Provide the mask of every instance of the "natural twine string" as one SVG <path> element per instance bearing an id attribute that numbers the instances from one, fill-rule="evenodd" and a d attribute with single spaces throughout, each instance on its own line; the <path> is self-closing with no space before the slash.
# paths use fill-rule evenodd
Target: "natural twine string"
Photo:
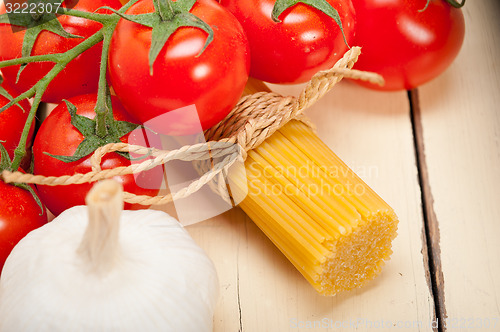
<path id="1" fill-rule="evenodd" d="M 352 47 L 331 69 L 318 72 L 307 84 L 298 97 L 285 97 L 273 92 L 260 92 L 243 97 L 224 120 L 204 133 L 207 142 L 185 146 L 179 149 L 167 151 L 122 143 L 112 143 L 98 148 L 91 157 L 92 172 L 55 177 L 3 171 L 1 175 L 5 183 L 26 183 L 53 186 L 89 183 L 117 176 L 140 173 L 173 160 L 192 161 L 201 161 L 196 165 L 202 176 L 175 193 L 155 196 L 145 196 L 124 192 L 123 197 L 125 202 L 146 205 L 156 205 L 165 204 L 177 199 L 184 198 L 196 192 L 207 183 L 211 184 L 224 200 L 230 202 L 224 178 L 231 166 L 237 161 L 245 161 L 246 152 L 256 147 L 291 120 L 296 119 L 307 121 L 302 115 L 303 111 L 316 102 L 344 77 L 372 82 L 378 84 L 383 84 L 383 79 L 377 74 L 352 69 L 362 50 L 358 47 Z M 127 166 L 101 170 L 101 161 L 104 155 L 112 152 L 128 152 L 132 154 L 148 156 L 144 161 Z M 222 159 L 215 164 L 214 159 Z"/>

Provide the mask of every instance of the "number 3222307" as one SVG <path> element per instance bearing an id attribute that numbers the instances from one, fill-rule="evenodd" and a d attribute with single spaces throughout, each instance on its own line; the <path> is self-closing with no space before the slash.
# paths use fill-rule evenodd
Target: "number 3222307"
<path id="1" fill-rule="evenodd" d="M 14 3 L 6 2 L 5 4 L 6 14 L 35 14 L 56 13 L 61 6 L 62 2 L 58 2 L 50 3 L 52 2 L 45 3 L 47 2 L 18 3 Z"/>

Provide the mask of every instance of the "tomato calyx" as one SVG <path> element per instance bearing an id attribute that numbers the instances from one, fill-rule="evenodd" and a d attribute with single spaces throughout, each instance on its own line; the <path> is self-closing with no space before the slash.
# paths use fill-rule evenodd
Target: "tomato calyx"
<path id="1" fill-rule="evenodd" d="M 72 156 L 54 155 L 44 151 L 44 153 L 58 160 L 68 163 L 77 161 L 91 154 L 97 149 L 110 143 L 121 143 L 120 138 L 131 132 L 141 125 L 125 121 L 118 121 L 114 119 L 111 104 L 111 100 L 108 95 L 107 102 L 108 111 L 106 114 L 106 135 L 97 135 L 97 120 L 88 118 L 77 114 L 77 107 L 67 100 L 62 100 L 65 102 L 71 117 L 71 124 L 84 136 L 84 140 L 81 142 Z M 132 159 L 128 153 L 120 152 L 115 152 L 128 159 Z"/>
<path id="2" fill-rule="evenodd" d="M 278 17 L 286 10 L 294 6 L 299 3 L 302 3 L 318 10 L 325 14 L 334 20 L 339 27 L 341 31 L 345 43 L 349 48 L 344 32 L 341 20 L 338 11 L 329 3 L 325 0 L 277 0 L 274 5 L 271 16 L 272 20 L 277 23 L 283 22 Z"/>
<path id="3" fill-rule="evenodd" d="M 455 8 L 460 8 L 464 6 L 466 1 L 467 0 L 461 0 L 463 1 L 459 2 L 456 0 L 445 0 L 448 4 Z M 427 0 L 425 7 L 423 9 L 419 10 L 419 12 L 423 12 L 424 11 L 428 8 L 429 5 L 432 0 Z"/>
<path id="4" fill-rule="evenodd" d="M 25 28 L 26 30 L 22 46 L 22 57 L 27 57 L 31 55 L 35 43 L 40 33 L 45 30 L 56 34 L 64 38 L 83 38 L 83 37 L 69 33 L 64 29 L 62 25 L 57 19 L 56 12 L 57 6 L 55 5 L 49 7 L 44 3 L 47 1 L 37 0 L 33 0 L 32 3 L 41 4 L 48 9 L 41 12 L 34 11 L 36 12 L 20 13 L 7 13 L 0 16 L 0 23 L 6 23 L 12 25 L 13 30 Z M 18 83 L 21 74 L 28 63 L 22 63 L 17 74 L 16 83 Z M 49 0 L 49 4 L 55 1 L 53 0 Z"/>
<path id="5" fill-rule="evenodd" d="M 197 55 L 198 58 L 205 50 L 213 40 L 214 36 L 214 32 L 208 24 L 198 17 L 189 12 L 197 0 L 180 0 L 176 1 L 168 0 L 153 0 L 155 12 L 151 13 L 132 15 L 121 14 L 115 11 L 118 15 L 127 20 L 152 28 L 152 40 L 149 52 L 149 59 L 150 75 L 153 75 L 153 66 L 155 61 L 165 44 L 174 32 L 183 27 L 191 27 L 198 28 L 204 31 L 208 34 L 204 45 Z"/>
<path id="6" fill-rule="evenodd" d="M 459 2 L 455 0 L 446 0 L 449 4 L 455 8 L 460 8 L 464 6 L 466 0 L 461 0 L 463 1 Z M 431 0 L 427 1 L 430 2 L 430 1 Z"/>
<path id="7" fill-rule="evenodd" d="M 0 141 L 0 175 L 3 171 L 7 171 L 11 172 L 14 171 L 12 166 L 12 162 L 7 151 L 2 143 L 5 141 Z M 43 205 L 37 194 L 32 187 L 27 184 L 23 183 L 10 183 L 14 186 L 25 190 L 29 192 L 39 207 L 41 211 L 40 216 L 41 216 L 46 212 Z"/>
<path id="8" fill-rule="evenodd" d="M 0 96 L 2 96 L 11 101 L 13 100 L 13 98 L 5 89 L 2 85 L 4 79 L 0 74 Z M 17 102 L 15 105 L 22 109 L 23 112 L 27 111 Z M 7 109 L 0 109 L 0 113 L 1 113 Z"/>
<path id="9" fill-rule="evenodd" d="M 7 171 L 12 171 L 12 163 L 7 151 L 3 144 L 6 141 L 0 141 L 0 171 L 9 170 Z"/>

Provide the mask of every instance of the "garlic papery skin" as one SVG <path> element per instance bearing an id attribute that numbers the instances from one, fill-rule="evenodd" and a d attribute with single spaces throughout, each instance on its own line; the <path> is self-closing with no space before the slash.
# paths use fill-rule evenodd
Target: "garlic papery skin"
<path id="1" fill-rule="evenodd" d="M 87 236 L 89 221 L 89 207 L 79 206 L 67 210 L 51 222 L 27 235 L 14 249 L 5 264 L 0 280 L 0 331 L 93 331 L 211 331 L 214 311 L 219 291 L 218 279 L 214 265 L 205 253 L 192 239 L 185 229 L 173 218 L 161 211 L 147 210 L 121 212 L 115 246 L 111 248 L 101 241 L 105 236 Z M 102 250 L 90 250 L 84 246 L 97 244 Z M 113 229 L 107 229 L 112 239 Z M 106 225 L 114 227 L 112 222 Z"/>

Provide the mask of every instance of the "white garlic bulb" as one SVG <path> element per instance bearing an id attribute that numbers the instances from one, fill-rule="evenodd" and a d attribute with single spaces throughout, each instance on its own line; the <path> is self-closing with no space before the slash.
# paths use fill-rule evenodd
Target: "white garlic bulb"
<path id="1" fill-rule="evenodd" d="M 121 188 L 116 182 L 109 180 L 96 185 L 87 198 L 87 205 L 71 208 L 46 225 L 30 233 L 14 248 L 3 269 L 0 281 L 0 331 L 135 331 L 210 331 L 219 288 L 217 275 L 213 263 L 177 221 L 165 213 L 151 210 L 131 211 L 122 211 Z"/>

